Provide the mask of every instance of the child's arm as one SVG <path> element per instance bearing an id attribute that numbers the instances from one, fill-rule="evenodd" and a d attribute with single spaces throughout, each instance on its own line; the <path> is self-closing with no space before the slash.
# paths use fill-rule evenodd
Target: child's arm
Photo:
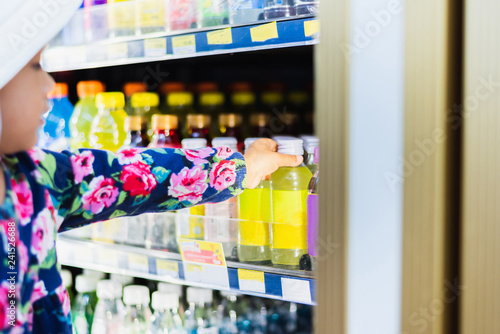
<path id="1" fill-rule="evenodd" d="M 127 149 L 114 154 L 107 151 L 82 149 L 74 153 L 67 152 L 57 153 L 42 150 L 36 151 L 38 168 L 41 174 L 41 180 L 48 188 L 55 207 L 63 219 L 58 228 L 59 232 L 115 217 L 145 213 L 173 210 L 209 202 L 218 202 L 223 201 L 242 192 L 246 181 L 246 168 L 243 156 L 224 148 L 207 148 L 196 151 L 173 149 Z"/>

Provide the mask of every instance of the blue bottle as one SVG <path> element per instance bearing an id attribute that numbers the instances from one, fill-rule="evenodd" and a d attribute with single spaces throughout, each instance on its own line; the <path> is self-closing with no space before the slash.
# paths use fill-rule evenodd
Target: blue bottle
<path id="1" fill-rule="evenodd" d="M 254 22 L 258 21 L 263 19 L 263 14 L 264 0 L 229 0 L 229 20 L 230 24 L 242 24 Z"/>
<path id="2" fill-rule="evenodd" d="M 48 94 L 49 102 L 51 109 L 44 115 L 45 123 L 39 134 L 38 146 L 55 151 L 61 151 L 70 148 L 70 129 L 69 124 L 74 108 L 68 98 L 68 86 L 64 83 L 56 83 L 54 89 Z"/>

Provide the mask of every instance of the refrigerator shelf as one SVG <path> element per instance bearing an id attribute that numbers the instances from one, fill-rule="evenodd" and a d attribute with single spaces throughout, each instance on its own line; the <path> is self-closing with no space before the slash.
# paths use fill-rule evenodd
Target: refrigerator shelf
<path id="1" fill-rule="evenodd" d="M 211 284 L 206 282 L 207 274 L 200 273 L 200 280 L 187 277 L 186 270 L 190 264 L 183 262 L 180 254 L 125 245 L 107 243 L 70 237 L 63 234 L 58 236 L 57 249 L 57 255 L 60 263 L 64 265 L 126 275 L 148 279 L 192 286 L 202 287 L 220 290 L 228 290 L 244 294 L 311 305 L 315 305 L 315 278 L 312 272 L 296 270 L 291 270 L 227 261 L 227 279 L 229 288 L 225 288 L 218 284 Z"/>
<path id="2" fill-rule="evenodd" d="M 303 16 L 290 19 L 271 21 L 261 21 L 254 24 L 234 26 L 218 26 L 213 29 L 181 31 L 166 33 L 157 33 L 148 35 L 123 37 L 111 40 L 107 39 L 91 44 L 68 46 L 50 46 L 43 52 L 42 65 L 46 71 L 51 72 L 85 69 L 177 59 L 242 52 L 310 45 L 318 43 L 319 39 L 319 25 L 318 20 L 311 16 Z"/>

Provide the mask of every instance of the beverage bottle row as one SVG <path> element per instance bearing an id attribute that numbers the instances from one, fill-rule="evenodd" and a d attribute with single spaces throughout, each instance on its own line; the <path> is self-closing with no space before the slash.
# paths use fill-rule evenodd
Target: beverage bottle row
<path id="1" fill-rule="evenodd" d="M 76 276 L 76 298 L 72 302 L 72 314 L 75 334 L 119 334 L 123 333 L 146 334 L 158 334 L 162 333 L 180 334 L 203 333 L 234 334 L 239 333 L 272 334 L 299 333 L 303 334 L 312 332 L 310 306 L 267 300 L 255 297 L 244 296 L 234 292 L 222 291 L 217 294 L 208 289 L 188 287 L 184 296 L 182 286 L 165 283 L 157 283 L 157 290 L 150 295 L 150 289 L 144 285 L 133 285 L 133 277 L 111 274 L 110 279 L 105 279 L 104 273 L 85 270 L 83 274 Z M 70 271 L 62 270 L 63 282 L 68 292 L 72 292 L 72 276 Z"/>
<path id="2" fill-rule="evenodd" d="M 124 36 L 138 36 L 146 34 L 201 28 L 230 24 L 241 24 L 265 20 L 309 14 L 316 14 L 319 2 L 318 0 L 106 0 L 84 0 L 81 7 L 69 23 L 52 43 L 56 45 L 77 45 L 94 42 L 108 38 L 114 38 Z"/>

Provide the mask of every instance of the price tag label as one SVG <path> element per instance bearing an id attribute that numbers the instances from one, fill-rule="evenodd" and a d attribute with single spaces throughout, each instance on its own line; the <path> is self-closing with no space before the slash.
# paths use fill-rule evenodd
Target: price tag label
<path id="1" fill-rule="evenodd" d="M 79 262 L 89 263 L 93 263 L 93 249 L 77 248 L 74 250 L 74 256 L 76 261 Z"/>
<path id="2" fill-rule="evenodd" d="M 161 276 L 168 276 L 174 278 L 179 278 L 179 274 L 178 262 L 166 260 L 158 259 L 156 261 L 157 274 Z"/>
<path id="3" fill-rule="evenodd" d="M 232 33 L 231 28 L 226 28 L 224 29 L 218 30 L 210 32 L 207 33 L 207 43 L 210 45 L 224 45 L 231 44 L 232 42 Z"/>
<path id="4" fill-rule="evenodd" d="M 305 37 L 308 37 L 318 33 L 320 30 L 319 20 L 315 19 L 317 20 L 313 20 L 305 21 L 304 24 L 304 29 Z"/>
<path id="5" fill-rule="evenodd" d="M 280 37 L 278 35 L 277 24 L 276 22 L 272 22 L 267 24 L 266 24 L 255 27 L 250 29 L 252 42 L 263 42 L 271 39 Z"/>
<path id="6" fill-rule="evenodd" d="M 172 38 L 173 55 L 177 55 L 188 54 L 196 53 L 196 44 L 195 35 L 187 35 L 183 36 L 177 36 Z"/>
<path id="7" fill-rule="evenodd" d="M 144 42 L 144 53 L 145 57 L 156 57 L 166 55 L 167 49 L 167 42 L 166 38 L 156 38 L 152 39 L 145 39 Z"/>
<path id="8" fill-rule="evenodd" d="M 134 254 L 129 254 L 129 269 L 135 271 L 137 271 L 143 273 L 149 273 L 149 269 L 148 258 L 146 255 Z"/>
<path id="9" fill-rule="evenodd" d="M 248 270 L 242 269 L 238 269 L 238 274 L 239 284 L 240 290 L 244 291 L 248 291 L 262 293 L 266 293 L 265 285 L 264 272 L 260 271 Z"/>
<path id="10" fill-rule="evenodd" d="M 108 55 L 108 59 L 111 60 L 126 58 L 128 57 L 128 44 L 124 42 L 125 43 L 120 43 L 112 44 L 108 45 L 107 49 Z"/>
<path id="11" fill-rule="evenodd" d="M 99 264 L 109 266 L 116 267 L 118 263 L 118 255 L 116 251 L 110 249 L 106 249 L 99 252 L 98 262 Z"/>
<path id="12" fill-rule="evenodd" d="M 290 301 L 295 302 L 310 304 L 312 303 L 311 293 L 310 286 L 310 282 L 306 280 L 302 280 L 286 278 L 281 278 L 283 299 Z"/>

